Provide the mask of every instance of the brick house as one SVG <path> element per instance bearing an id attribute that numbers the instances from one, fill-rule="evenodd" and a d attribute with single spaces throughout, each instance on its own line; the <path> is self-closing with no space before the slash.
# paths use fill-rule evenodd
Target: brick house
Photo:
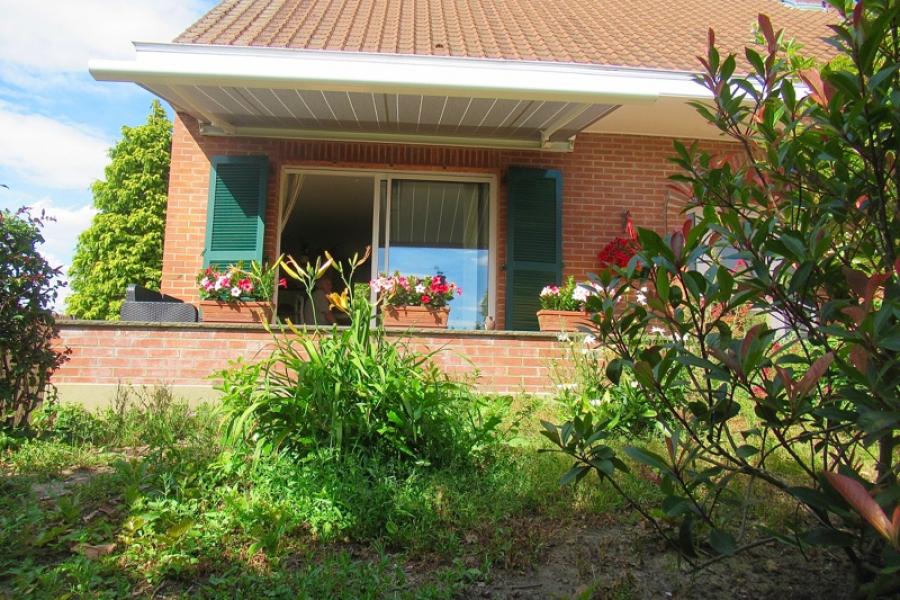
<path id="1" fill-rule="evenodd" d="M 835 14 L 776 0 L 649 0 L 624 4 L 594 0 L 225 0 L 171 43 L 137 44 L 134 61 L 92 61 L 90 71 L 97 80 L 135 82 L 169 102 L 176 111 L 162 283 L 163 292 L 196 303 L 195 274 L 210 262 L 271 259 L 285 252 L 302 257 L 327 249 L 340 256 L 370 245 L 376 249 L 370 271 L 445 272 L 465 288 L 450 314 L 456 331 L 423 340 L 423 344 L 448 343 L 479 362 L 491 390 L 545 389 L 547 357 L 558 355 L 555 339 L 534 334 L 538 292 L 546 284 L 595 270 L 597 251 L 622 232 L 626 211 L 640 227 L 675 228 L 680 212 L 666 191 L 673 139 L 694 140 L 726 151 L 727 146 L 689 105 L 710 98 L 693 79 L 712 26 L 719 46 L 737 52 L 752 41 L 757 14 L 764 13 L 804 45 L 806 55 L 825 61 L 832 53 L 827 41 Z M 68 323 L 62 337 L 76 352 L 58 378 L 63 383 L 106 381 L 166 382 L 166 348 L 182 348 L 175 383 L 204 386 L 210 367 L 264 344 L 264 333 L 220 328 L 146 328 Z M 140 368 L 126 358 L 124 348 L 139 345 L 160 356 L 145 355 Z M 503 332 L 465 333 L 479 328 L 489 316 Z M 97 339 L 95 327 L 107 327 L 107 351 L 89 340 Z M 291 314 L 291 290 L 278 297 L 279 309 Z M 102 376 L 95 367 L 114 364 L 120 371 Z"/>

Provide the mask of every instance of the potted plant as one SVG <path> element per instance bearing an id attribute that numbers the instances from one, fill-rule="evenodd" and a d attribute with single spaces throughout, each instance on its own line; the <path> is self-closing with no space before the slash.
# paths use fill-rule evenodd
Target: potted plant
<path id="1" fill-rule="evenodd" d="M 440 273 L 430 276 L 402 275 L 396 273 L 392 276 L 382 275 L 369 283 L 382 308 L 383 323 L 385 327 L 418 328 L 447 328 L 450 309 L 448 304 L 455 297 L 462 294 L 462 290 Z"/>
<path id="2" fill-rule="evenodd" d="M 273 313 L 272 296 L 274 291 L 275 281 L 280 261 L 268 266 L 252 261 L 249 270 L 245 270 L 240 262 L 222 269 L 210 266 L 198 274 L 197 279 L 201 301 L 199 306 L 202 321 L 208 322 L 262 323 L 271 321 Z M 283 277 L 279 282 L 280 287 L 285 287 L 286 283 Z"/>
<path id="3" fill-rule="evenodd" d="M 575 331 L 580 326 L 590 325 L 591 321 L 590 315 L 585 309 L 586 302 L 593 293 L 593 288 L 591 284 L 578 284 L 571 275 L 562 286 L 554 285 L 545 286 L 540 293 L 540 299 L 541 309 L 537 313 L 540 331 Z"/>

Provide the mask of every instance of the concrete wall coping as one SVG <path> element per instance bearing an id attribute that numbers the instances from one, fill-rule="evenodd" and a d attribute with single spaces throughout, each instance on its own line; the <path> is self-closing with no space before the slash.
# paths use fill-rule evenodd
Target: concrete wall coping
<path id="1" fill-rule="evenodd" d="M 128 322 L 66 319 L 59 319 L 56 324 L 62 329 L 137 330 L 167 330 L 232 331 L 265 332 L 266 328 L 262 324 L 252 323 L 220 323 L 198 322 L 168 323 L 129 321 Z M 560 334 L 555 332 L 514 331 L 496 330 L 461 330 L 412 328 L 403 330 L 388 330 L 388 334 L 394 336 L 443 338 L 512 339 L 557 340 Z M 273 331 L 288 333 L 289 329 L 285 325 L 275 324 L 270 326 Z M 307 327 L 309 331 L 328 330 L 324 327 Z M 339 326 L 339 331 L 347 328 Z"/>

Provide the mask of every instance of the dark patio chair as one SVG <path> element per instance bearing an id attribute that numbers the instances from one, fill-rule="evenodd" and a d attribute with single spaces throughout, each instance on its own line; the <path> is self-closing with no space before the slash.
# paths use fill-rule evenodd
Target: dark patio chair
<path id="1" fill-rule="evenodd" d="M 126 289 L 126 298 L 120 310 L 120 321 L 158 322 L 196 322 L 199 317 L 195 306 L 185 303 L 179 299 L 133 284 L 129 284 Z"/>

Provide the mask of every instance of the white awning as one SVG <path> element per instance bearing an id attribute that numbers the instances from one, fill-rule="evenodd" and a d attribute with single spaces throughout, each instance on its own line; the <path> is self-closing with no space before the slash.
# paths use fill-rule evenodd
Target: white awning
<path id="1" fill-rule="evenodd" d="M 625 104 L 653 103 L 660 95 L 689 98 L 703 97 L 704 90 L 685 74 L 665 74 L 603 69 L 590 65 L 461 59 L 179 44 L 136 44 L 137 56 L 134 61 L 91 61 L 90 71 L 97 80 L 135 82 L 200 120 L 203 134 L 264 137 L 367 141 L 556 150 L 569 150 L 575 135 Z"/>

